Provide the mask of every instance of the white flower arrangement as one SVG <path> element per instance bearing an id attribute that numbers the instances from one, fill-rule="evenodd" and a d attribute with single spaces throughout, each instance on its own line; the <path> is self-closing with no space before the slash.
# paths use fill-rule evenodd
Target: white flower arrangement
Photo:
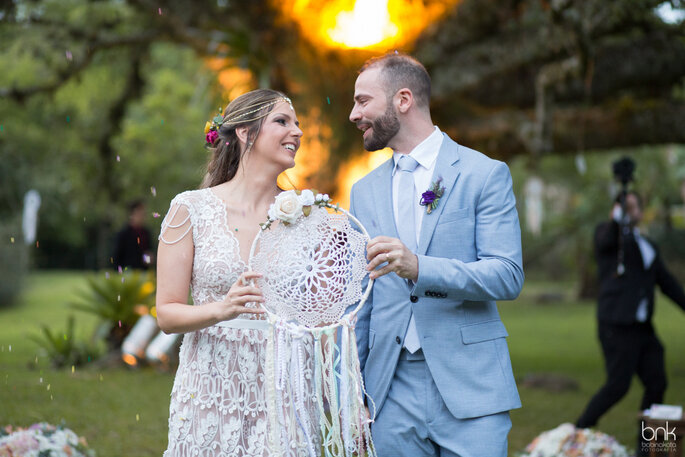
<path id="1" fill-rule="evenodd" d="M 520 457 L 630 457 L 625 447 L 619 444 L 616 439 L 609 435 L 586 428 L 577 428 L 569 423 L 564 423 L 554 429 L 541 433 L 527 446 L 524 453 L 517 456 Z"/>
<path id="2" fill-rule="evenodd" d="M 36 423 L 25 429 L 8 427 L 0 428 L 0 457 L 12 457 L 16 456 L 27 457 L 95 457 L 95 450 L 89 449 L 85 438 L 80 437 L 71 430 L 61 426 L 56 426 L 46 423 Z"/>
<path id="3" fill-rule="evenodd" d="M 270 207 L 268 211 L 267 221 L 260 224 L 262 230 L 269 229 L 272 223 L 276 221 L 280 221 L 286 225 L 293 224 L 301 217 L 307 217 L 310 215 L 312 206 L 324 207 L 339 210 L 339 205 L 333 205 L 328 194 L 316 193 L 310 189 L 306 189 L 301 191 L 295 190 L 284 191 L 275 197 L 275 201 Z"/>

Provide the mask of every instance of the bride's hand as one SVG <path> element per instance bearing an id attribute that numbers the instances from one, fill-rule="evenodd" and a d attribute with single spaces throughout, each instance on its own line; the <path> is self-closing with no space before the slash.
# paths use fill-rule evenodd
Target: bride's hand
<path id="1" fill-rule="evenodd" d="M 219 308 L 219 313 L 218 317 L 219 321 L 223 321 L 233 319 L 245 313 L 261 314 L 265 312 L 262 308 L 249 308 L 245 305 L 250 302 L 263 303 L 263 296 L 259 288 L 250 284 L 251 280 L 261 277 L 262 275 L 258 273 L 250 271 L 245 271 L 232 286 L 222 302 L 218 302 Z"/>

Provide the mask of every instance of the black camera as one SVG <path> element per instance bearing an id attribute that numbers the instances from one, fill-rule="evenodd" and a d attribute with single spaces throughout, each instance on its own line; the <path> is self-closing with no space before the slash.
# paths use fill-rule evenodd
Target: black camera
<path id="1" fill-rule="evenodd" d="M 633 181 L 633 175 L 635 168 L 635 162 L 631 159 L 627 157 L 623 157 L 613 163 L 613 171 L 615 179 L 619 181 L 622 185 L 625 188 L 629 182 Z"/>

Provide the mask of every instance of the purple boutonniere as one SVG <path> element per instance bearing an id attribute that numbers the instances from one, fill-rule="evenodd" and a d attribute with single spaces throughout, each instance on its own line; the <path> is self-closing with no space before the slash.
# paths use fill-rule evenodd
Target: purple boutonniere
<path id="1" fill-rule="evenodd" d="M 430 188 L 422 194 L 420 202 L 420 206 L 426 206 L 426 213 L 429 214 L 435 209 L 437 208 L 440 199 L 443 195 L 445 190 L 445 186 L 441 186 L 442 178 L 438 178 L 436 182 L 432 183 Z"/>

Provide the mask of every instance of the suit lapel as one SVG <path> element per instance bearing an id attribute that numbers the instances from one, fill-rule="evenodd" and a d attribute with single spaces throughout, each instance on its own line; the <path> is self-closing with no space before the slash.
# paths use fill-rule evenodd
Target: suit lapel
<path id="1" fill-rule="evenodd" d="M 438 207 L 429 214 L 424 214 L 422 222 L 419 242 L 417 254 L 421 255 L 425 255 L 431 240 L 439 218 L 454 186 L 459 176 L 460 172 L 457 166 L 459 160 L 458 151 L 458 144 L 452 141 L 447 135 L 443 134 L 443 141 L 437 159 L 431 183 L 431 185 L 441 178 L 445 191 L 439 202 Z"/>
<path id="2" fill-rule="evenodd" d="M 397 239 L 398 235 L 394 217 L 392 201 L 392 171 L 394 164 L 391 158 L 375 171 L 376 175 L 372 182 L 372 194 L 370 197 L 374 199 L 377 217 L 376 221 L 379 225 L 380 233 Z"/>

